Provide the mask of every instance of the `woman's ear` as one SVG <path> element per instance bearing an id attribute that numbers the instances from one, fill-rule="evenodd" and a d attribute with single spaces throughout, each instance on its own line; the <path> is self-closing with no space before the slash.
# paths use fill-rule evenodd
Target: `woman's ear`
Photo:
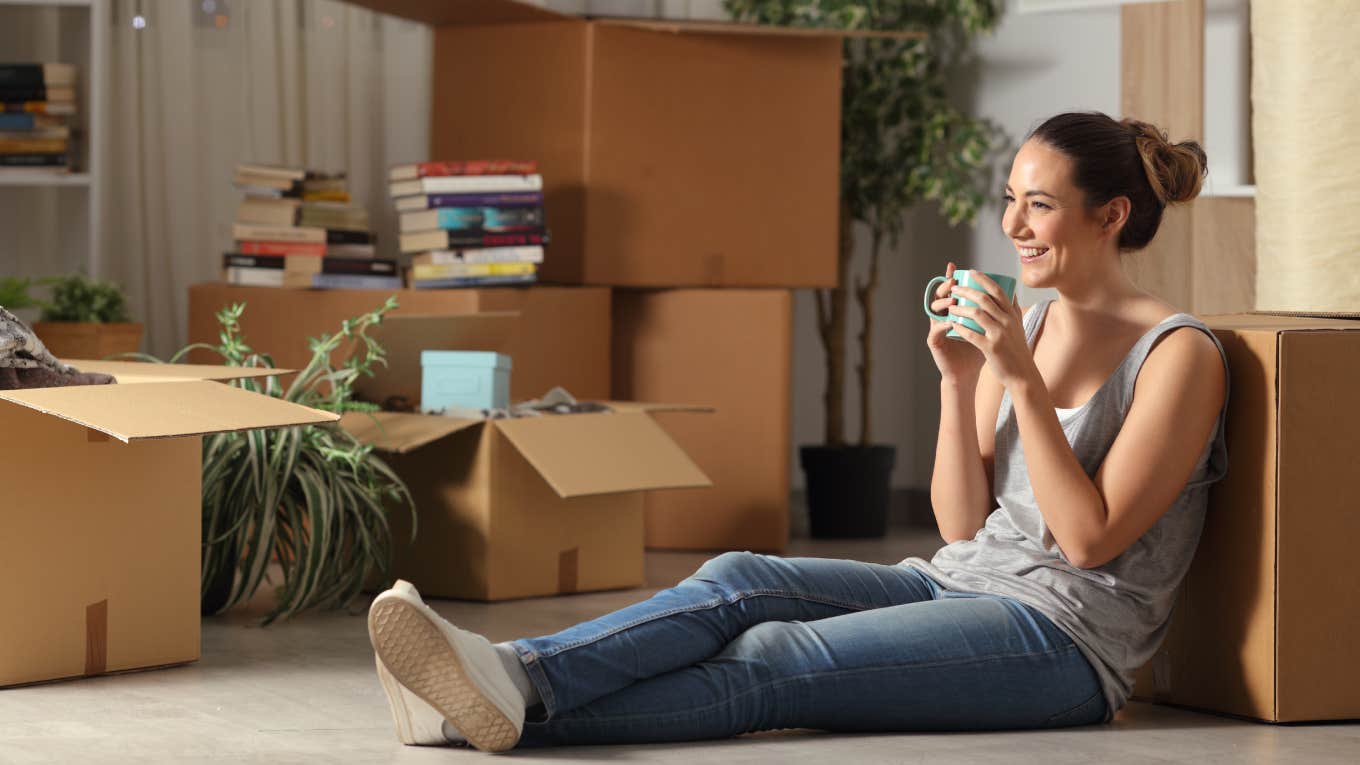
<path id="1" fill-rule="evenodd" d="M 1124 196 L 1118 196 L 1103 205 L 1100 211 L 1100 218 L 1102 234 L 1113 235 L 1117 236 L 1127 222 L 1131 209 L 1130 200 Z"/>

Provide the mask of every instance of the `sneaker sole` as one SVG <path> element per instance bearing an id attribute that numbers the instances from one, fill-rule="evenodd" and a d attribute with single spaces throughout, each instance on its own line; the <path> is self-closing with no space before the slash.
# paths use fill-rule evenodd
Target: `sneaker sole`
<path id="1" fill-rule="evenodd" d="M 512 722 L 471 680 L 459 654 L 448 642 L 442 632 L 411 604 L 399 597 L 381 598 L 372 606 L 369 616 L 369 632 L 375 651 L 395 679 L 439 712 L 473 745 L 483 752 L 502 752 L 513 748 L 521 736 Z"/>

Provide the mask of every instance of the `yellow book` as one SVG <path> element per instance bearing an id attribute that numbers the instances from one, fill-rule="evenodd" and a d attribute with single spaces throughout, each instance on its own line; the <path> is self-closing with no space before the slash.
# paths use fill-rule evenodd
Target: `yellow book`
<path id="1" fill-rule="evenodd" d="M 423 280 L 462 277 L 517 275 L 535 274 L 537 264 L 508 262 L 506 263 L 451 263 L 415 265 L 412 271 L 412 279 Z"/>

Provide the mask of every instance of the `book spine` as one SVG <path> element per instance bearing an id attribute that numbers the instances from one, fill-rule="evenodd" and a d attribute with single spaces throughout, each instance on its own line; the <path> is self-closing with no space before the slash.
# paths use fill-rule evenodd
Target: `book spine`
<path id="1" fill-rule="evenodd" d="M 74 105 L 67 103 L 40 101 L 0 101 L 3 106 L 0 112 L 63 115 L 69 115 L 74 114 Z"/>
<path id="2" fill-rule="evenodd" d="M 322 273 L 312 276 L 312 283 L 313 287 L 324 289 L 402 289 L 402 279 L 397 276 L 385 276 L 329 273 Z"/>
<path id="3" fill-rule="evenodd" d="M 45 83 L 44 71 L 41 64 L 5 64 L 0 66 L 0 89 L 40 86 Z"/>
<path id="4" fill-rule="evenodd" d="M 223 268 L 251 268 L 281 270 L 285 268 L 285 261 L 284 256 L 280 255 L 271 256 L 267 255 L 253 255 L 238 253 L 223 253 Z"/>
<path id="5" fill-rule="evenodd" d="M 528 246 L 524 247 L 495 247 L 472 249 L 459 251 L 435 250 L 417 254 L 413 257 L 412 262 L 417 265 L 434 265 L 460 263 L 542 263 L 544 254 L 542 246 Z"/>
<path id="6" fill-rule="evenodd" d="M 337 259 L 328 257 L 322 259 L 322 273 L 331 274 L 340 274 L 386 276 L 398 276 L 397 261 L 382 259 Z"/>
<path id="7" fill-rule="evenodd" d="M 350 229 L 328 228 L 326 232 L 326 243 L 339 245 L 346 244 L 373 244 L 375 240 L 372 232 Z"/>
<path id="8" fill-rule="evenodd" d="M 454 277 L 426 280 L 416 280 L 411 283 L 414 289 L 437 289 L 463 287 L 498 286 L 529 284 L 536 282 L 538 277 L 534 274 L 510 275 Z"/>
<path id="9" fill-rule="evenodd" d="M 448 248 L 452 249 L 461 248 L 518 246 L 547 244 L 549 240 L 548 232 L 540 227 L 536 230 L 510 233 L 489 233 L 474 231 L 465 233 L 452 231 L 448 232 Z"/>
<path id="10" fill-rule="evenodd" d="M 466 175 L 529 175 L 537 172 L 537 161 L 496 160 L 475 160 L 459 162 L 431 162 L 417 163 L 416 168 L 418 177 L 436 177 Z"/>
<path id="11" fill-rule="evenodd" d="M 0 154 L 63 154 L 67 151 L 68 142 L 67 138 L 28 138 L 20 139 L 0 138 Z"/>
<path id="12" fill-rule="evenodd" d="M 223 268 L 223 281 L 229 284 L 244 286 L 282 287 L 286 275 L 283 270 L 240 267 L 233 267 Z"/>
<path id="13" fill-rule="evenodd" d="M 426 193 L 451 193 L 525 191 L 537 191 L 542 189 L 542 177 L 536 174 L 524 175 L 449 176 L 425 178 L 419 182 Z"/>
<path id="14" fill-rule="evenodd" d="M 25 131 L 37 129 L 37 115 L 22 113 L 0 113 L 0 130 L 11 131 Z"/>
<path id="15" fill-rule="evenodd" d="M 41 84 L 22 86 L 8 86 L 0 85 L 0 101 L 12 102 L 31 101 L 45 101 L 49 98 L 46 86 Z"/>
<path id="16" fill-rule="evenodd" d="M 483 229 L 491 230 L 512 227 L 541 227 L 543 223 L 543 212 L 541 207 L 517 207 L 513 208 L 493 207 L 447 207 L 437 209 L 437 227 L 448 230 Z"/>
<path id="17" fill-rule="evenodd" d="M 237 243 L 241 254 L 273 256 L 295 255 L 324 256 L 326 247 L 325 243 L 291 242 L 286 242 L 259 240 L 242 240 Z"/>
<path id="18" fill-rule="evenodd" d="M 426 204 L 428 208 L 493 206 L 500 207 L 527 206 L 541 206 L 543 202 L 543 192 L 532 191 L 530 192 L 482 193 L 466 194 L 431 194 L 426 196 Z"/>
<path id="19" fill-rule="evenodd" d="M 479 263 L 421 264 L 415 265 L 412 270 L 412 278 L 419 280 L 424 280 L 454 277 L 520 275 L 536 273 L 537 267 L 534 263 L 514 262 L 502 263 Z"/>
<path id="20" fill-rule="evenodd" d="M 66 154 L 50 153 L 43 154 L 0 154 L 0 167 L 56 167 L 65 166 L 67 162 Z"/>

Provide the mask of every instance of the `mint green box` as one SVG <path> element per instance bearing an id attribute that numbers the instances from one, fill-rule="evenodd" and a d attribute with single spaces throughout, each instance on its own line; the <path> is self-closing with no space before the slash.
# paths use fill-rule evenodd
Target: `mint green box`
<path id="1" fill-rule="evenodd" d="M 466 407 L 482 409 L 505 408 L 509 407 L 510 376 L 512 365 L 511 357 L 497 352 L 426 350 L 421 353 L 422 376 L 421 381 L 421 409 L 425 411 L 438 411 L 453 407 Z"/>

